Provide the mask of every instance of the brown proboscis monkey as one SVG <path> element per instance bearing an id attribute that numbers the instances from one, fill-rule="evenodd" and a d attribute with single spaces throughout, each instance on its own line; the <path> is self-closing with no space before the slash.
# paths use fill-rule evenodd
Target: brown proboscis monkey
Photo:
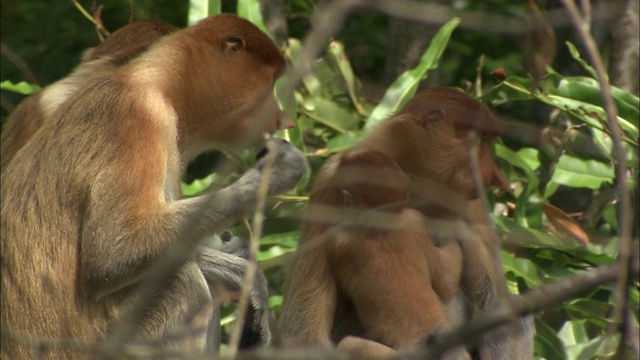
<path id="1" fill-rule="evenodd" d="M 340 156 L 333 184 L 335 191 L 343 194 L 346 208 L 358 211 L 365 216 L 364 223 L 345 224 L 334 229 L 328 244 L 327 260 L 332 271 L 338 291 L 336 318 L 344 318 L 344 313 L 353 311 L 362 324 L 365 338 L 374 340 L 395 349 L 404 349 L 415 344 L 425 336 L 448 327 L 449 321 L 443 304 L 449 302 L 458 290 L 462 263 L 460 245 L 454 241 L 436 247 L 429 236 L 425 218 L 418 210 L 405 208 L 409 192 L 409 178 L 396 163 L 383 153 L 369 149 L 348 151 Z M 350 345 L 354 339 L 342 339 L 338 346 L 338 350 L 359 356 L 370 355 L 361 350 L 351 353 Z M 445 354 L 446 359 L 460 359 L 469 358 L 462 346 Z"/>
<path id="2" fill-rule="evenodd" d="M 480 140 L 478 158 L 481 179 L 485 186 L 509 187 L 506 180 L 493 161 L 491 154 L 491 142 L 500 132 L 497 120 L 487 107 L 463 92 L 452 88 L 436 87 L 421 92 L 412 98 L 402 110 L 376 127 L 348 152 L 371 150 L 381 152 L 398 164 L 410 179 L 408 206 L 422 213 L 427 218 L 427 229 L 433 242 L 438 245 L 454 240 L 462 246 L 462 268 L 450 269 L 444 263 L 441 272 L 462 271 L 460 289 L 446 306 L 449 320 L 456 325 L 473 315 L 473 310 L 489 311 L 497 307 L 509 294 L 499 258 L 498 249 L 489 235 L 487 218 L 478 200 L 479 189 L 475 186 L 470 153 L 470 132 L 475 131 Z M 349 340 L 351 350 L 358 345 L 355 337 L 362 336 L 360 319 L 346 316 L 336 317 L 338 309 L 336 300 L 341 290 L 333 280 L 333 270 L 324 260 L 330 248 L 332 222 L 324 219 L 333 212 L 345 208 L 344 198 L 330 190 L 340 176 L 337 170 L 342 154 L 328 160 L 316 179 L 305 217 L 300 244 L 289 266 L 284 305 L 281 317 L 282 344 L 291 347 L 331 346 L 344 339 Z M 478 353 L 489 359 L 526 359 L 532 356 L 532 324 L 529 318 L 484 334 Z M 358 177 L 366 182 L 371 176 L 363 174 Z M 423 286 L 407 284 L 408 288 Z M 380 286 L 373 280 L 372 287 Z"/>
<path id="3" fill-rule="evenodd" d="M 192 27 L 162 37 L 143 53 L 117 68 L 86 80 L 43 121 L 1 173 L 1 253 L 2 359 L 25 359 L 37 354 L 47 359 L 86 358 L 122 321 L 138 300 L 137 290 L 148 278 L 147 270 L 158 264 L 179 244 L 193 244 L 193 251 L 145 306 L 135 327 L 135 335 L 127 341 L 153 344 L 155 351 L 195 354 L 204 352 L 207 336 L 205 326 L 188 331 L 179 330 L 211 314 L 208 283 L 229 274 L 215 272 L 221 268 L 247 264 L 243 259 L 210 249 L 207 253 L 196 254 L 196 247 L 204 238 L 222 230 L 253 209 L 268 157 L 258 162 L 230 186 L 198 197 L 181 199 L 179 183 L 187 163 L 202 152 L 215 146 L 237 149 L 240 143 L 250 146 L 263 144 L 264 134 L 292 125 L 292 120 L 277 109 L 273 93 L 273 83 L 283 70 L 286 62 L 269 38 L 251 23 L 234 15 L 208 17 Z M 275 158 L 267 194 L 283 193 L 294 186 L 306 170 L 305 155 L 286 142 L 271 140 L 266 144 Z M 70 348 L 48 340 L 74 340 Z M 32 339 L 44 340 L 35 349 Z M 258 121 L 271 113 L 268 123 Z"/>

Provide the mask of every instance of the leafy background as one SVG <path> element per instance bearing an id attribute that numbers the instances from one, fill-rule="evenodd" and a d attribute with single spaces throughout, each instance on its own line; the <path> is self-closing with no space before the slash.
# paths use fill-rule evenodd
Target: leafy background
<path id="1" fill-rule="evenodd" d="M 390 59 L 404 54 L 390 53 L 395 41 L 390 16 L 380 12 L 365 10 L 350 15 L 339 33 L 327 45 L 291 98 L 281 98 L 283 108 L 297 120 L 297 128 L 281 134 L 307 153 L 311 171 L 295 190 L 274 200 L 268 214 L 258 259 L 270 282 L 272 309 L 277 317 L 282 302 L 283 266 L 297 245 L 300 217 L 315 175 L 328 156 L 354 144 L 368 128 L 405 103 L 417 89 L 436 84 L 461 87 L 491 105 L 507 129 L 505 136 L 494 145 L 496 160 L 512 185 L 510 193 L 488 193 L 493 217 L 503 245 L 502 258 L 510 289 L 519 294 L 540 285 L 616 261 L 619 240 L 611 137 L 608 132 L 598 84 L 592 68 L 580 56 L 583 51 L 575 34 L 569 29 L 558 29 L 558 54 L 547 75 L 535 87 L 528 75 L 521 36 L 469 29 L 453 18 L 434 33 L 416 66 L 394 72 Z M 93 25 L 71 1 L 30 0 L 9 2 L 3 0 L 1 13 L 2 47 L 2 121 L 24 96 L 66 75 L 77 63 L 83 50 L 100 42 Z M 604 354 L 608 320 L 615 302 L 610 283 L 535 315 L 537 333 L 535 341 L 536 359 L 591 359 Z M 217 11 L 235 12 L 266 29 L 258 1 L 222 1 L 137 0 L 131 3 L 124 1 L 105 1 L 100 17 L 109 31 L 127 24 L 131 14 L 135 20 L 158 18 L 182 27 Z M 624 136 L 624 148 L 633 204 L 634 236 L 637 240 L 638 154 L 639 100 L 636 92 L 612 88 Z M 312 0 L 283 0 L 289 37 L 279 45 L 290 61 L 302 51 L 301 42 L 310 29 L 310 18 L 318 6 Z M 225 154 L 212 151 L 191 165 L 183 189 L 185 196 L 197 195 L 214 181 L 232 181 L 208 174 Z M 477 2 L 456 2 L 459 9 L 525 18 L 525 4 L 504 0 Z M 639 295 L 637 278 L 629 286 L 633 325 L 637 330 Z M 225 309 L 223 322 L 227 334 L 234 321 L 233 307 Z M 250 151 L 240 159 L 240 168 L 251 166 L 253 155 Z M 598 40 L 602 49 L 610 48 L 610 39 L 602 35 Z M 91 10 L 92 3 L 82 0 L 82 7 Z M 507 78 L 492 75 L 501 68 Z M 247 230 L 240 226 L 233 231 L 244 235 Z M 595 25 L 594 34 L 604 30 Z"/>

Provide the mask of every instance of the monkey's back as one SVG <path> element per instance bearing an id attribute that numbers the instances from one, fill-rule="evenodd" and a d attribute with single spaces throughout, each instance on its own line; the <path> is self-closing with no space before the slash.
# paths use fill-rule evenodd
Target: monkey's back
<path id="1" fill-rule="evenodd" d="M 57 110 L 52 121 L 47 121 L 16 154 L 1 175 L 1 228 L 2 290 L 1 294 L 3 335 L 2 358 L 33 358 L 28 345 L 29 339 L 87 341 L 82 347 L 102 339 L 132 304 L 132 286 L 101 296 L 96 295 L 99 289 L 93 289 L 89 274 L 93 270 L 83 266 L 89 256 L 89 262 L 112 261 L 109 254 L 92 254 L 86 249 L 96 240 L 87 226 L 93 209 L 106 208 L 103 221 L 116 227 L 123 223 L 122 215 L 113 207 L 113 214 L 108 214 L 111 201 L 116 201 L 118 189 L 108 185 L 104 188 L 104 177 L 116 176 L 111 165 L 130 157 L 140 161 L 140 151 L 147 150 L 153 152 L 153 142 L 144 140 L 145 136 L 155 138 L 153 131 L 173 133 L 171 129 L 164 129 L 161 123 L 145 123 L 134 116 L 125 117 L 126 112 L 145 112 L 144 108 L 126 98 L 132 86 L 118 80 L 117 76 L 99 77 L 81 89 Z M 187 263 L 166 287 L 183 294 L 195 284 L 198 291 L 178 313 L 182 315 L 205 302 L 209 292 L 196 263 Z M 65 344 L 65 351 L 47 353 L 55 358 L 66 359 L 83 353 L 71 352 Z M 170 153 L 178 150 L 167 141 L 170 151 L 162 154 L 164 166 L 173 166 Z M 167 183 L 166 197 L 169 201 L 180 195 L 172 194 L 175 179 L 164 179 Z M 8 341 L 6 329 L 21 341 Z M 115 199 L 106 199 L 102 194 L 112 191 Z M 154 318 L 157 314 L 151 314 L 149 322 L 162 321 Z M 137 130 L 133 141 L 130 132 Z M 153 333 L 148 327 L 142 331 Z"/>

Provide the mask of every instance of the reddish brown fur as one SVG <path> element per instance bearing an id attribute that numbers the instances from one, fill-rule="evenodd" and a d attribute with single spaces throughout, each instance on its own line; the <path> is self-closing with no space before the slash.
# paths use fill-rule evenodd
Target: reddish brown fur
<path id="1" fill-rule="evenodd" d="M 338 308 L 346 308 L 351 303 L 363 324 L 366 337 L 397 349 L 414 343 L 430 332 L 447 326 L 448 322 L 443 304 L 449 301 L 457 291 L 461 266 L 461 256 L 459 244 L 453 242 L 440 249 L 436 248 L 427 232 L 426 220 L 422 214 L 412 209 L 403 209 L 409 193 L 409 178 L 394 162 L 382 153 L 369 150 L 360 151 L 356 150 L 342 154 L 333 185 L 344 195 L 346 206 L 358 209 L 376 209 L 382 212 L 372 216 L 370 220 L 380 219 L 381 214 L 397 214 L 384 229 L 363 225 L 345 225 L 337 230 L 328 244 L 328 261 L 339 290 Z M 439 276 L 444 264 L 452 268 L 451 277 Z M 367 286 L 377 281 L 380 286 Z"/>
<path id="2" fill-rule="evenodd" d="M 487 107 L 459 90 L 447 88 L 432 88 L 417 94 L 400 112 L 378 126 L 349 151 L 373 150 L 384 154 L 397 163 L 410 179 L 409 206 L 419 210 L 428 220 L 429 233 L 436 243 L 442 244 L 451 238 L 461 243 L 464 267 L 445 265 L 436 270 L 440 272 L 430 278 L 463 271 L 460 296 L 465 296 L 473 305 L 485 310 L 495 307 L 508 293 L 493 240 L 488 235 L 486 218 L 477 200 L 478 191 L 473 180 L 469 150 L 469 130 L 476 130 L 480 139 L 479 156 L 480 175 L 485 185 L 507 188 L 508 184 L 491 158 L 491 142 L 499 130 L 498 123 Z M 337 300 L 341 290 L 333 280 L 333 269 L 325 260 L 329 256 L 332 223 L 319 220 L 331 212 L 327 209 L 344 207 L 344 202 L 330 190 L 334 186 L 338 173 L 337 169 L 344 155 L 338 155 L 328 160 L 318 176 L 310 197 L 310 204 L 306 214 L 299 247 L 290 264 L 281 321 L 282 340 L 285 346 L 328 346 L 349 335 L 362 336 L 358 329 L 358 320 L 340 314 L 342 310 Z M 530 356 L 530 342 L 517 330 L 500 337 L 486 336 L 485 344 L 494 359 L 512 359 Z M 385 277 L 380 282 L 379 275 L 364 275 L 362 294 L 375 292 L 381 296 L 389 281 L 400 281 Z M 452 307 L 465 303 L 456 296 L 456 300 L 447 305 L 450 319 L 459 320 L 466 317 L 469 309 Z M 428 301 L 424 302 L 422 314 L 415 309 L 405 316 L 412 317 L 427 316 L 431 311 Z M 424 279 L 422 283 L 406 283 L 395 290 L 422 288 L 428 280 Z M 396 324 L 396 342 L 407 341 L 400 325 Z M 369 250 L 368 259 L 379 257 L 392 250 L 379 250 L 374 257 L 374 250 Z M 348 337 L 351 349 L 357 346 L 352 337 Z M 360 176 L 361 181 L 366 181 L 367 176 Z M 318 204 L 331 207 L 318 208 Z"/>
<path id="3" fill-rule="evenodd" d="M 149 20 L 132 23 L 116 31 L 102 43 L 86 52 L 79 67 L 68 77 L 45 88 L 40 92 L 25 99 L 9 116 L 2 131 L 0 142 L 0 152 L 2 156 L 0 163 L 0 169 L 4 169 L 16 154 L 54 111 L 80 87 L 94 78 L 125 64 L 145 51 L 160 38 L 177 30 L 175 26 L 156 20 Z"/>
<path id="4" fill-rule="evenodd" d="M 25 359 L 33 355 L 21 337 L 11 337 L 7 330 L 34 338 L 85 341 L 90 345 L 105 338 L 137 300 L 136 289 L 145 271 L 159 261 L 177 242 L 197 244 L 201 239 L 223 229 L 244 214 L 255 202 L 264 164 L 260 162 L 229 187 L 197 198 L 180 199 L 179 183 L 185 164 L 202 151 L 216 145 L 235 146 L 244 133 L 266 131 L 279 127 L 285 118 L 276 108 L 262 108 L 264 103 L 273 105 L 273 86 L 276 76 L 282 72 L 284 61 L 271 41 L 252 24 L 235 16 L 223 15 L 208 18 L 191 28 L 176 32 L 161 39 L 146 52 L 118 68 L 87 79 L 30 136 L 1 174 L 2 338 L 2 358 Z M 164 281 L 162 290 L 146 309 L 138 326 L 135 341 L 157 340 L 199 316 L 208 319 L 206 306 L 212 300 L 201 268 L 203 259 L 189 259 L 179 269 L 175 276 Z M 304 155 L 289 145 L 281 144 L 275 156 L 274 172 L 279 176 L 270 179 L 269 194 L 285 191 L 293 186 L 305 171 Z M 161 348 L 190 353 L 204 350 L 206 333 L 200 330 L 161 342 Z M 50 350 L 44 345 L 44 358 L 86 358 L 89 354 L 68 349 Z M 256 123 L 258 108 L 274 114 L 265 125 Z M 195 224 L 185 233 L 185 224 Z M 256 144 L 259 135 L 248 140 Z M 225 264 L 213 254 L 212 260 Z"/>

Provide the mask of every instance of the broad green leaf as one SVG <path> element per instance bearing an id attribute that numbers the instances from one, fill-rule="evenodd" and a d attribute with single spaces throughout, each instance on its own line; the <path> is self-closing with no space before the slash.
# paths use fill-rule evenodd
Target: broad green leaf
<path id="1" fill-rule="evenodd" d="M 279 246 L 275 246 L 263 252 L 258 253 L 257 256 L 260 266 L 263 271 L 276 267 L 282 267 L 287 265 L 290 261 L 295 249 L 285 248 Z"/>
<path id="2" fill-rule="evenodd" d="M 592 160 L 582 160 L 567 154 L 563 154 L 556 165 L 550 182 L 557 184 L 578 188 L 582 187 L 596 190 L 606 183 L 613 183 L 614 177 L 614 170 L 612 165 Z M 551 189 L 547 188 L 544 195 L 545 200 L 552 195 Z"/>
<path id="3" fill-rule="evenodd" d="M 35 93 L 41 90 L 41 86 L 30 84 L 24 81 L 15 84 L 8 80 L 3 80 L 0 84 L 1 89 L 10 91 L 25 95 L 30 95 Z"/>
<path id="4" fill-rule="evenodd" d="M 190 0 L 189 10 L 188 17 L 188 24 L 189 26 L 193 25 L 202 19 L 209 16 L 216 15 L 221 13 L 221 0 Z"/>
<path id="5" fill-rule="evenodd" d="M 288 248 L 295 249 L 297 245 L 297 242 L 300 236 L 300 231 L 291 231 L 293 232 L 288 232 L 268 235 L 261 238 L 260 243 L 261 246 L 274 246 L 276 245 Z"/>
<path id="6" fill-rule="evenodd" d="M 527 190 L 525 194 L 529 194 L 533 191 L 537 189 L 539 184 L 539 180 L 537 176 L 529 164 L 536 164 L 529 157 L 529 161 L 525 160 L 519 153 L 514 152 L 503 145 L 497 142 L 494 146 L 496 156 L 503 159 L 512 165 L 519 168 L 523 170 L 526 176 L 528 181 L 526 185 Z M 536 167 L 540 166 L 538 160 Z"/>
<path id="7" fill-rule="evenodd" d="M 540 99 L 544 99 L 550 104 L 562 110 L 570 111 L 586 124 L 602 130 L 607 130 L 604 123 L 606 116 L 603 108 L 586 102 L 557 95 L 550 95 L 548 96 L 540 96 Z M 637 126 L 625 119 L 618 116 L 618 120 L 622 129 L 629 133 L 625 136 L 625 140 L 636 145 L 638 144 L 638 137 L 640 133 Z"/>
<path id="8" fill-rule="evenodd" d="M 214 173 L 202 179 L 198 179 L 194 180 L 191 184 L 189 184 L 182 182 L 181 184 L 181 188 L 183 196 L 188 197 L 195 196 L 201 193 L 209 187 L 213 182 L 217 180 L 217 174 Z"/>
<path id="9" fill-rule="evenodd" d="M 536 319 L 536 333 L 534 347 L 535 345 L 535 353 L 545 359 L 562 360 L 567 359 L 563 343 L 558 337 L 556 331 L 544 322 Z"/>
<path id="10" fill-rule="evenodd" d="M 606 116 L 602 107 L 583 101 L 562 96 L 556 93 L 556 87 L 546 86 L 545 91 L 532 93 L 530 89 L 530 85 L 526 80 L 516 77 L 509 77 L 508 79 L 493 87 L 486 93 L 484 97 L 490 99 L 492 104 L 497 105 L 516 100 L 527 100 L 536 99 L 572 115 L 579 120 L 592 127 L 602 131 L 609 132 L 605 123 Z M 640 133 L 638 126 L 634 125 L 634 120 L 628 120 L 618 116 L 618 120 L 621 127 L 625 132 L 622 137 L 624 141 L 634 146 L 638 146 L 638 140 Z M 555 74 L 549 74 L 543 80 L 543 84 L 548 83 L 554 83 L 554 79 L 559 76 Z M 627 101 L 630 96 L 626 96 Z"/>
<path id="11" fill-rule="evenodd" d="M 507 272 L 512 272 L 514 275 L 523 279 L 529 288 L 540 286 L 542 282 L 538 274 L 536 265 L 532 261 L 528 259 L 514 257 L 513 255 L 501 252 L 504 269 Z"/>
<path id="12" fill-rule="evenodd" d="M 584 324 L 584 320 L 577 320 L 575 321 L 569 321 L 565 323 L 559 331 L 558 334 L 563 343 L 568 346 L 579 344 L 589 340 Z"/>
<path id="13" fill-rule="evenodd" d="M 538 156 L 538 150 L 534 148 L 523 148 L 517 151 L 518 156 L 528 165 L 530 169 L 535 171 L 540 165 L 540 162 Z"/>
<path id="14" fill-rule="evenodd" d="M 387 90 L 382 100 L 374 109 L 366 122 L 364 130 L 368 132 L 392 113 L 396 112 L 404 106 L 415 93 L 420 82 L 427 77 L 427 72 L 437 67 L 438 62 L 446 47 L 453 31 L 460 22 L 460 18 L 453 18 L 442 27 L 433 38 L 429 47 L 422 56 L 418 65 L 413 69 L 405 72 L 398 77 L 395 81 Z"/>
<path id="15" fill-rule="evenodd" d="M 558 95 L 592 104 L 602 108 L 603 105 L 601 89 L 597 81 L 593 79 L 584 77 L 569 77 L 561 80 L 555 92 Z M 616 105 L 618 115 L 632 124 L 637 128 L 639 123 L 640 109 L 637 104 L 634 106 L 620 99 L 614 95 L 613 99 Z"/>
<path id="16" fill-rule="evenodd" d="M 494 218 L 496 221 L 496 225 L 499 225 L 505 232 L 504 236 L 508 237 L 510 242 L 522 247 L 529 247 L 534 248 L 539 247 L 543 248 L 550 247 L 555 249 L 568 251 L 573 250 L 579 247 L 576 242 L 570 239 L 561 238 L 549 235 L 539 230 L 520 225 L 514 219 L 508 218 L 502 218 L 498 219 Z"/>
<path id="17" fill-rule="evenodd" d="M 304 101 L 302 108 L 304 114 L 317 121 L 341 133 L 343 133 L 355 127 L 359 121 L 358 115 L 338 105 L 334 102 L 321 97 L 307 97 Z"/>
<path id="18" fill-rule="evenodd" d="M 599 327 L 605 329 L 609 323 L 605 319 L 599 317 L 603 314 L 609 313 L 612 307 L 611 304 L 592 299 L 579 298 L 569 302 L 565 305 L 565 309 L 569 312 L 572 318 L 579 319 L 585 319 Z"/>
<path id="19" fill-rule="evenodd" d="M 604 350 L 604 339 L 600 337 L 590 339 L 587 333 L 585 326 L 586 320 L 573 320 L 565 323 L 558 333 L 559 338 L 564 342 L 568 359 L 587 360 L 603 355 L 602 351 Z"/>
<path id="20" fill-rule="evenodd" d="M 280 246 L 273 246 L 267 249 L 268 250 L 260 251 L 256 256 L 258 261 L 261 262 L 267 261 L 279 256 L 288 252 L 294 251 L 296 249 L 288 248 L 284 248 Z"/>
<path id="21" fill-rule="evenodd" d="M 346 150 L 354 145 L 360 139 L 362 135 L 360 131 L 348 131 L 344 133 L 330 139 L 327 145 L 327 149 L 330 151 L 326 154 L 328 155 Z"/>
<path id="22" fill-rule="evenodd" d="M 238 0 L 237 5 L 237 15 L 248 20 L 254 24 L 263 32 L 269 36 L 270 34 L 264 23 L 260 7 L 260 0 Z"/>

